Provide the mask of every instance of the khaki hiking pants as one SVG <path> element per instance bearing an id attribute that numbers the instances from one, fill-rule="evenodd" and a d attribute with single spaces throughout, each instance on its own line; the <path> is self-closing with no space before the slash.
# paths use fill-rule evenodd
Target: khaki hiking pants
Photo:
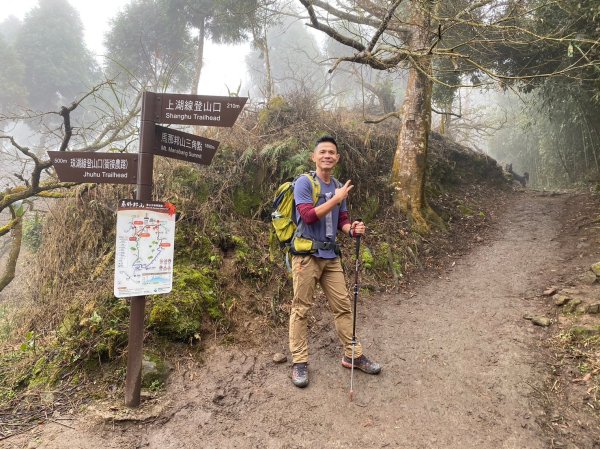
<path id="1" fill-rule="evenodd" d="M 308 255 L 304 256 L 294 255 L 292 259 L 293 288 L 294 293 L 290 315 L 289 334 L 289 343 L 293 363 L 302 363 L 308 361 L 308 314 L 314 302 L 313 296 L 317 282 L 319 282 L 327 298 L 330 308 L 334 315 L 334 321 L 337 334 L 344 348 L 344 352 L 348 357 L 352 357 L 352 326 L 353 322 L 352 305 L 345 281 L 342 265 L 339 257 L 334 259 L 324 259 Z M 355 347 L 355 359 L 362 355 L 362 346 L 358 342 Z"/>

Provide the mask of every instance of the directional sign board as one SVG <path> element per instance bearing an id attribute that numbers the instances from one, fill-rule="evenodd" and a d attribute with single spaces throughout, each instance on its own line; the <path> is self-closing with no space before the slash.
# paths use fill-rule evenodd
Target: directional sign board
<path id="1" fill-rule="evenodd" d="M 157 123 L 197 125 L 203 126 L 232 127 L 242 110 L 247 100 L 246 97 L 212 96 L 177 94 L 166 93 L 164 94 L 154 94 L 156 103 L 155 107 Z"/>
<path id="2" fill-rule="evenodd" d="M 205 165 L 209 165 L 219 146 L 219 142 L 214 140 L 156 125 L 155 128 L 155 141 L 152 150 L 152 154 L 173 158 Z"/>
<path id="3" fill-rule="evenodd" d="M 69 182 L 100 183 L 123 184 L 135 184 L 137 181 L 137 168 L 138 155 L 126 153 L 69 152 L 67 151 L 48 151 L 49 156 L 61 182 Z"/>
<path id="4" fill-rule="evenodd" d="M 175 208 L 168 203 L 156 202 L 147 202 L 135 200 L 120 200 L 117 215 L 114 294 L 118 297 L 127 297 L 151 294 L 162 294 L 170 292 L 172 288 L 175 229 Z"/>

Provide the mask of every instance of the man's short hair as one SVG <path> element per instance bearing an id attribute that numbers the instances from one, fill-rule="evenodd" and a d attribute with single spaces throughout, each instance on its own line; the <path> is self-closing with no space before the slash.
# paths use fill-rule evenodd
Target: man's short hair
<path id="1" fill-rule="evenodd" d="M 328 135 L 325 135 L 316 140 L 315 148 L 321 143 L 327 142 L 335 145 L 337 151 L 338 146 L 336 141 L 333 137 Z"/>

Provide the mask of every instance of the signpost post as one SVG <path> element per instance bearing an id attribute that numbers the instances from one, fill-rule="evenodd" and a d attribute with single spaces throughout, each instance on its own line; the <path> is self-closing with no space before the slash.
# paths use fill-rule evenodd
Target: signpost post
<path id="1" fill-rule="evenodd" d="M 128 341 L 128 348 L 125 393 L 125 404 L 129 407 L 138 407 L 140 403 L 142 361 L 143 351 L 144 316 L 146 300 L 146 296 L 133 296 L 130 301 L 130 315 Z M 142 102 L 139 145 L 138 182 L 136 188 L 136 199 L 143 202 L 151 201 L 153 178 L 153 155 L 150 151 L 154 138 L 154 125 L 152 105 L 148 100 L 150 93 L 144 92 Z"/>
<path id="2" fill-rule="evenodd" d="M 142 100 L 139 146 L 139 154 L 82 152 L 48 152 L 60 180 L 67 182 L 79 182 L 136 184 L 136 200 L 142 203 L 150 203 L 152 199 L 153 173 L 153 155 L 159 155 L 200 164 L 209 165 L 219 145 L 217 141 L 165 127 L 155 125 L 159 123 L 225 127 L 233 126 L 248 98 L 144 92 Z M 143 351 L 144 315 L 146 296 L 131 296 L 126 380 L 125 385 L 125 404 L 130 407 L 137 407 L 140 403 L 142 359 Z"/>

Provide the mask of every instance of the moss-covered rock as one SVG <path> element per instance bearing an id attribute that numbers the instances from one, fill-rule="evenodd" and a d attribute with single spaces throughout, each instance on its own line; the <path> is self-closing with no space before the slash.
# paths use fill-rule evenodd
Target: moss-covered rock
<path id="1" fill-rule="evenodd" d="M 557 306 L 563 306 L 571 300 L 572 299 L 568 296 L 563 294 L 556 294 L 553 296 L 554 304 Z"/>
<path id="2" fill-rule="evenodd" d="M 597 282 L 598 276 L 593 272 L 589 270 L 588 270 L 579 276 L 580 281 L 584 284 L 587 285 L 592 285 Z"/>
<path id="3" fill-rule="evenodd" d="M 572 327 L 569 331 L 569 336 L 574 339 L 583 339 L 598 335 L 600 334 L 600 326 L 582 326 L 578 325 Z"/>
<path id="4" fill-rule="evenodd" d="M 203 320 L 221 320 L 224 316 L 218 300 L 218 290 L 214 275 L 208 268 L 195 269 L 189 266 L 175 267 L 173 290 L 170 294 L 153 296 L 148 321 L 150 328 L 160 334 L 179 341 L 186 341 L 200 334 Z"/>
<path id="5" fill-rule="evenodd" d="M 582 304 L 582 300 L 580 299 L 573 299 L 564 305 L 563 309 L 564 313 L 572 313 L 576 312 L 578 306 Z"/>
<path id="6" fill-rule="evenodd" d="M 170 367 L 163 359 L 153 354 L 146 354 L 143 359 L 142 364 L 142 375 L 141 384 L 142 388 L 155 389 L 161 388 L 165 385 L 169 375 Z"/>
<path id="7" fill-rule="evenodd" d="M 589 314 L 600 314 L 600 302 L 595 302 L 597 303 L 594 303 L 586 305 L 585 310 L 586 313 Z"/>

